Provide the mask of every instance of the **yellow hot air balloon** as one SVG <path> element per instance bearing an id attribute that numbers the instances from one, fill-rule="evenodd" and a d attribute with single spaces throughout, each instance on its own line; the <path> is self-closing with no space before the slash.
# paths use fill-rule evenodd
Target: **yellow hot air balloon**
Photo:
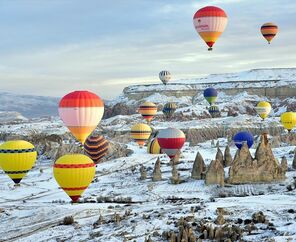
<path id="1" fill-rule="evenodd" d="M 131 137 L 137 142 L 140 147 L 143 147 L 145 143 L 149 138 L 152 132 L 152 129 L 146 124 L 140 123 L 132 126 L 131 131 Z"/>
<path id="2" fill-rule="evenodd" d="M 69 154 L 61 157 L 54 163 L 53 170 L 54 176 L 56 180 L 59 185 L 67 194 L 71 198 L 74 203 L 79 199 L 81 195 L 87 188 L 92 181 L 95 175 L 95 163 L 88 156 L 81 154 Z"/>
<path id="3" fill-rule="evenodd" d="M 139 109 L 138 110 L 139 112 L 148 123 L 150 123 L 152 119 L 153 119 L 157 112 L 157 107 L 154 103 L 150 102 L 146 102 L 142 104 L 141 104 Z"/>
<path id="4" fill-rule="evenodd" d="M 255 109 L 257 113 L 263 120 L 268 117 L 269 114 L 271 110 L 271 106 L 269 102 L 264 101 L 260 101 L 255 108 Z"/>
<path id="5" fill-rule="evenodd" d="M 17 140 L 13 141 L 8 141 L 4 143 L 0 146 L 0 166 L 3 170 L 14 182 L 15 184 L 19 184 L 23 177 L 25 177 L 27 173 L 33 166 L 35 162 L 37 157 L 37 153 L 33 144 L 23 140 Z"/>
<path id="6" fill-rule="evenodd" d="M 147 152 L 151 154 L 161 154 L 161 149 L 159 144 L 157 138 L 153 138 L 147 145 Z"/>
<path id="7" fill-rule="evenodd" d="M 281 122 L 285 129 L 286 129 L 290 132 L 296 125 L 296 113 L 294 112 L 286 112 L 281 115 Z"/>

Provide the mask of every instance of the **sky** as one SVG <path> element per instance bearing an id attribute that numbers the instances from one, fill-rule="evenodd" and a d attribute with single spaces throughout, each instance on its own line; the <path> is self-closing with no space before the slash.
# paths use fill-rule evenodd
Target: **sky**
<path id="1" fill-rule="evenodd" d="M 159 83 L 158 73 L 162 70 L 169 70 L 174 80 L 199 77 L 209 74 L 240 71 L 257 68 L 295 67 L 296 60 L 294 39 L 296 35 L 296 1 L 286 0 L 212 0 L 205 1 L 175 0 L 18 0 L 0 0 L 0 28 L 1 32 L 0 47 L 0 90 L 17 93 L 60 97 L 71 91 L 78 90 L 88 90 L 96 93 L 105 99 L 111 99 L 120 94 L 125 86 L 137 84 Z M 219 6 L 226 11 L 229 20 L 226 30 L 216 44 L 212 52 L 207 52 L 207 47 L 195 31 L 192 21 L 193 14 L 200 8 L 209 5 Z M 260 26 L 266 22 L 276 22 L 279 27 L 279 33 L 269 46 L 260 34 Z"/>

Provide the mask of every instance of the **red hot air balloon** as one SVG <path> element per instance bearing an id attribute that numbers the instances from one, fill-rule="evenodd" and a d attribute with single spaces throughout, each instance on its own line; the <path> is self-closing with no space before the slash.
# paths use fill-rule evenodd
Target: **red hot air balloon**
<path id="1" fill-rule="evenodd" d="M 100 121 L 103 115 L 104 111 L 104 104 L 102 100 L 95 94 L 87 91 L 75 91 L 68 94 L 62 98 L 59 104 L 59 113 L 60 117 L 71 132 L 75 138 L 83 144 L 88 136 L 92 133 Z"/>
<path id="2" fill-rule="evenodd" d="M 158 135 L 157 138 L 159 144 L 163 152 L 167 154 L 170 158 L 171 159 L 173 159 L 177 153 L 183 146 L 185 142 L 186 138 L 184 133 L 180 130 L 175 128 L 166 128 L 168 129 L 161 130 Z"/>

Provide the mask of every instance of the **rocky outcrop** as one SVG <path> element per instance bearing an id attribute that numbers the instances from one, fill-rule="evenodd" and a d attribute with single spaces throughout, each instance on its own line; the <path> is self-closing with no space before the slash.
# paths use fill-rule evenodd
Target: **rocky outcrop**
<path id="1" fill-rule="evenodd" d="M 181 182 L 180 177 L 180 176 L 177 169 L 175 164 L 173 164 L 172 171 L 172 177 L 170 179 L 172 184 L 179 184 Z"/>
<path id="2" fill-rule="evenodd" d="M 228 167 L 231 166 L 233 159 L 232 161 L 232 157 L 230 153 L 230 149 L 228 145 L 227 145 L 224 152 L 224 167 Z"/>
<path id="3" fill-rule="evenodd" d="M 200 153 L 198 152 L 195 159 L 193 166 L 192 172 L 191 175 L 192 179 L 203 179 L 205 174 L 206 168 L 203 157 L 202 157 Z"/>
<path id="4" fill-rule="evenodd" d="M 292 165 L 293 170 L 294 169 L 296 169 L 296 149 L 295 147 L 294 153 L 294 157 Z"/>
<path id="5" fill-rule="evenodd" d="M 105 104 L 104 113 L 103 119 L 109 118 L 118 115 L 128 115 L 135 114 L 137 109 L 137 106 L 133 105 L 128 105 L 124 103 L 118 103 L 113 106 L 110 106 L 106 105 Z"/>
<path id="6" fill-rule="evenodd" d="M 142 165 L 141 164 L 140 171 L 140 180 L 144 180 L 147 179 L 147 173 L 145 167 Z"/>
<path id="7" fill-rule="evenodd" d="M 153 172 L 152 181 L 160 181 L 162 180 L 162 176 L 160 168 L 160 160 L 161 159 L 157 158 L 154 168 Z"/>
<path id="8" fill-rule="evenodd" d="M 210 165 L 206 173 L 205 181 L 206 185 L 217 184 L 221 185 L 219 186 L 224 186 L 224 180 L 225 176 L 224 169 L 220 161 L 218 160 L 213 160 L 210 164 Z"/>
<path id="9" fill-rule="evenodd" d="M 215 159 L 219 161 L 220 161 L 221 165 L 224 166 L 224 163 L 223 154 L 220 148 L 219 147 L 218 145 L 217 149 L 216 158 Z"/>
<path id="10" fill-rule="evenodd" d="M 265 133 L 261 138 L 261 142 L 257 148 L 254 160 L 252 157 L 246 143 L 244 143 L 243 147 L 238 152 L 229 171 L 229 177 L 228 182 L 232 184 L 257 183 L 255 182 L 269 182 L 282 180 L 285 178 L 286 166 L 283 162 L 283 166 L 276 160 L 267 139 L 267 135 Z"/>

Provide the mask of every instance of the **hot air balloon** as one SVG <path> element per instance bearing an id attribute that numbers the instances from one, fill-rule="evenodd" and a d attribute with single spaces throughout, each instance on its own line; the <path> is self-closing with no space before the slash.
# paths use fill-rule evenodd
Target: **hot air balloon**
<path id="1" fill-rule="evenodd" d="M 255 108 L 256 111 L 259 116 L 260 116 L 264 121 L 266 117 L 267 118 L 271 110 L 271 106 L 269 102 L 264 101 L 260 101 Z"/>
<path id="2" fill-rule="evenodd" d="M 206 43 L 209 47 L 208 50 L 212 50 L 212 48 L 216 41 L 218 39 L 225 29 L 228 21 L 226 13 L 220 8 L 213 6 L 208 6 L 198 10 L 195 14 L 193 18 L 193 23 L 196 30 L 201 37 Z"/>
<path id="3" fill-rule="evenodd" d="M 161 149 L 159 144 L 157 138 L 153 138 L 149 143 L 148 141 L 147 148 L 147 152 L 151 154 L 159 154 L 161 153 Z"/>
<path id="4" fill-rule="evenodd" d="M 163 83 L 165 85 L 170 81 L 171 77 L 171 73 L 168 71 L 162 71 L 159 73 L 159 77 L 160 79 Z"/>
<path id="5" fill-rule="evenodd" d="M 153 119 L 157 112 L 157 107 L 154 103 L 150 102 L 146 102 L 142 104 L 141 104 L 138 110 L 139 112 L 148 123 L 150 123 L 152 119 Z"/>
<path id="6" fill-rule="evenodd" d="M 290 132 L 296 125 L 296 113 L 294 112 L 286 112 L 281 115 L 281 122 L 285 129 L 289 130 L 287 131 Z"/>
<path id="7" fill-rule="evenodd" d="M 276 24 L 272 23 L 268 22 L 270 23 L 266 23 L 261 26 L 261 32 L 263 36 L 268 42 L 268 44 L 270 44 L 272 40 L 276 35 L 278 31 L 278 26 Z"/>
<path id="8" fill-rule="evenodd" d="M 163 112 L 166 117 L 167 118 L 171 118 L 176 110 L 177 108 L 177 107 L 176 103 L 172 102 L 169 102 L 165 104 L 162 111 L 163 111 Z"/>
<path id="9" fill-rule="evenodd" d="M 210 105 L 212 105 L 216 101 L 218 93 L 216 89 L 211 87 L 204 90 L 204 96 L 206 100 L 207 100 Z"/>
<path id="10" fill-rule="evenodd" d="M 93 161 L 88 156 L 81 154 L 69 154 L 61 157 L 56 161 L 53 167 L 53 173 L 56 180 L 59 185 L 67 194 L 71 198 L 74 203 L 79 199 L 81 195 L 87 188 L 92 181 L 95 175 L 95 165 Z"/>
<path id="11" fill-rule="evenodd" d="M 157 139 L 162 151 L 167 154 L 170 158 L 171 159 L 173 159 L 177 153 L 183 146 L 186 140 L 185 135 L 181 130 L 174 128 L 169 128 L 161 130 L 160 130 L 158 135 L 157 138 Z"/>
<path id="12" fill-rule="evenodd" d="M 33 166 L 35 162 L 37 157 L 37 153 L 33 144 L 23 140 L 17 140 L 13 141 L 8 141 L 4 143 L 0 146 L 0 166 L 3 170 L 14 182 L 16 184 L 20 183 L 23 177 L 25 177 L 28 172 Z"/>
<path id="13" fill-rule="evenodd" d="M 254 139 L 253 135 L 250 133 L 246 131 L 241 131 L 243 132 L 238 132 L 233 138 L 233 140 L 238 149 L 241 149 L 243 145 L 244 142 L 245 144 L 245 141 L 250 149 L 253 144 L 254 140 Z"/>
<path id="14" fill-rule="evenodd" d="M 95 136 L 89 136 L 86 140 L 84 144 L 84 148 L 85 154 L 91 158 L 94 162 L 96 164 L 98 164 L 103 157 L 107 154 L 109 145 L 108 141 L 101 135 L 97 135 Z"/>
<path id="15" fill-rule="evenodd" d="M 60 117 L 71 132 L 77 140 L 83 144 L 88 136 L 92 133 L 100 121 L 103 115 L 104 111 L 104 104 L 102 100 L 96 94 L 86 91 L 75 91 L 68 94 L 62 98 L 59 104 L 59 113 Z"/>
<path id="16" fill-rule="evenodd" d="M 145 143 L 149 138 L 152 132 L 152 130 L 147 124 L 139 123 L 140 124 L 136 124 L 131 127 L 131 137 L 135 140 L 133 141 L 137 142 L 140 147 L 143 147 Z"/>
<path id="17" fill-rule="evenodd" d="M 218 107 L 219 106 L 213 105 L 211 106 L 210 106 L 208 110 L 210 114 L 212 117 L 216 117 L 220 112 Z"/>

